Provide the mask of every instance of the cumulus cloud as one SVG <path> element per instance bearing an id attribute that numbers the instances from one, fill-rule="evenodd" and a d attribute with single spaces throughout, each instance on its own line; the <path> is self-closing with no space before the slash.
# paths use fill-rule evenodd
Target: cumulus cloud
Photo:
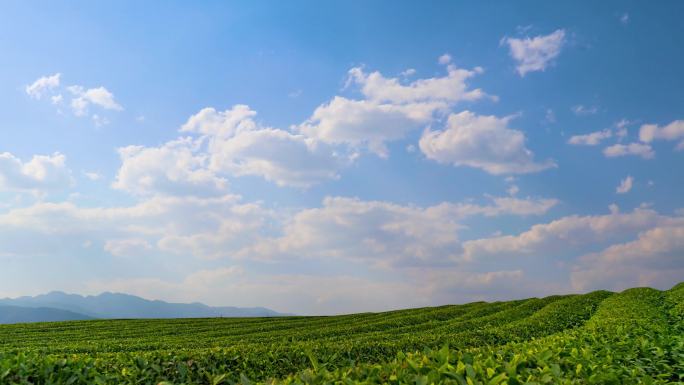
<path id="1" fill-rule="evenodd" d="M 575 145 L 579 145 L 594 146 L 600 144 L 604 140 L 612 137 L 612 131 L 608 129 L 600 131 L 596 131 L 588 134 L 572 136 L 568 141 L 569 144 Z"/>
<path id="2" fill-rule="evenodd" d="M 458 230 L 465 226 L 460 222 L 472 216 L 494 217 L 504 215 L 529 216 L 544 214 L 558 203 L 553 199 L 520 199 L 509 197 L 492 197 L 489 204 L 459 203 L 443 203 L 425 208 L 379 201 L 366 201 L 350 198 L 326 198 L 320 208 L 276 212 L 263 208 L 259 203 L 241 203 L 239 197 L 227 195 L 218 197 L 193 197 L 153 196 L 131 206 L 104 208 L 81 207 L 71 202 L 56 203 L 40 202 L 27 207 L 11 209 L 0 216 L 0 253 L 39 253 L 43 252 L 71 254 L 80 250 L 85 243 L 115 256 L 127 256 L 190 255 L 199 259 L 240 258 L 279 260 L 306 258 L 323 259 L 332 258 L 350 261 L 369 261 L 378 266 L 407 265 L 431 265 L 447 263 L 460 249 Z M 20 233 L 43 242 L 27 244 L 15 235 Z M 269 235 L 274 230 L 282 235 Z"/>
<path id="3" fill-rule="evenodd" d="M 44 76 L 37 79 L 31 84 L 25 87 L 25 92 L 31 97 L 35 99 L 41 99 L 44 94 L 58 87 L 59 87 L 61 74 L 57 73 L 49 76 Z"/>
<path id="4" fill-rule="evenodd" d="M 50 97 L 51 102 L 53 105 L 57 105 L 61 104 L 63 100 L 63 95 L 61 94 L 57 94 L 59 95 L 54 95 Z"/>
<path id="5" fill-rule="evenodd" d="M 388 78 L 377 72 L 366 73 L 362 68 L 352 68 L 349 72 L 348 84 L 353 84 L 359 87 L 364 99 L 356 100 L 338 96 L 317 108 L 308 120 L 296 127 L 299 131 L 308 137 L 330 144 L 345 144 L 356 148 L 365 147 L 376 154 L 383 157 L 388 156 L 386 142 L 403 138 L 408 132 L 423 128 L 435 119 L 435 114 L 446 112 L 450 106 L 457 102 L 479 100 L 489 96 L 480 89 L 471 89 L 467 83 L 469 79 L 484 71 L 478 67 L 472 70 L 461 69 L 447 64 L 447 76 L 421 79 L 406 83 L 397 78 Z"/>
<path id="6" fill-rule="evenodd" d="M 252 118 L 256 116 L 256 111 L 252 110 L 246 105 L 234 105 L 231 109 L 224 111 L 218 111 L 213 108 L 204 108 L 197 113 L 191 116 L 185 124 L 181 127 L 180 132 L 186 132 L 197 133 L 205 135 L 226 138 L 232 137 L 239 131 L 256 129 L 256 123 Z"/>
<path id="7" fill-rule="evenodd" d="M 655 153 L 650 145 L 641 143 L 635 143 L 623 144 L 615 144 L 605 148 L 603 151 L 604 155 L 609 158 L 627 156 L 639 156 L 645 159 L 651 159 L 655 157 Z"/>
<path id="8" fill-rule="evenodd" d="M 509 37 L 502 40 L 503 43 L 508 44 L 510 56 L 517 62 L 517 71 L 521 77 L 530 72 L 540 71 L 544 71 L 548 66 L 560 53 L 565 40 L 565 31 L 561 28 L 548 35 L 540 35 L 532 38 L 528 37 L 522 39 Z"/>
<path id="9" fill-rule="evenodd" d="M 66 157 L 58 152 L 51 155 L 35 155 L 28 161 L 24 162 L 19 158 L 8 152 L 0 153 L 0 191 L 29 192 L 44 192 L 64 189 L 70 186 L 73 182 L 72 174 L 66 165 Z"/>
<path id="10" fill-rule="evenodd" d="M 628 192 L 632 189 L 633 185 L 634 178 L 631 176 L 627 176 L 625 179 L 621 180 L 620 184 L 618 185 L 616 189 L 616 193 L 620 194 L 624 194 Z"/>
<path id="11" fill-rule="evenodd" d="M 506 190 L 509 195 L 514 196 L 520 191 L 518 186 L 516 185 L 512 185 Z"/>
<path id="12" fill-rule="evenodd" d="M 360 90 L 367 100 L 377 102 L 405 103 L 420 102 L 447 102 L 452 103 L 462 101 L 472 101 L 484 98 L 488 95 L 481 89 L 469 89 L 467 81 L 471 78 L 484 72 L 482 68 L 477 67 L 472 70 L 462 69 L 452 65 L 447 65 L 447 76 L 415 80 L 405 85 L 397 78 L 387 78 L 377 71 L 369 73 L 364 72 L 362 68 L 358 67 L 352 68 L 349 72 L 349 81 L 359 86 Z"/>
<path id="13" fill-rule="evenodd" d="M 252 119 L 257 113 L 244 105 L 237 105 L 227 111 L 219 112 L 212 108 L 206 108 L 190 118 L 180 131 L 200 134 L 207 143 L 203 151 L 208 161 L 208 169 L 214 173 L 222 173 L 236 176 L 253 175 L 260 176 L 281 186 L 308 187 L 319 182 L 337 178 L 339 169 L 349 162 L 343 156 L 338 154 L 330 147 L 311 138 L 284 130 L 261 126 Z"/>
<path id="14" fill-rule="evenodd" d="M 400 75 L 406 77 L 408 77 L 414 75 L 416 72 L 416 70 L 412 68 L 405 69 L 407 70 L 402 71 Z"/>
<path id="15" fill-rule="evenodd" d="M 489 197 L 494 204 L 490 205 L 464 204 L 465 203 L 452 204 L 452 208 L 456 217 L 461 218 L 477 215 L 482 215 L 488 217 L 493 217 L 503 215 L 532 216 L 533 215 L 543 215 L 560 202 L 556 199 L 530 198 L 530 197 L 523 199 L 511 197 Z"/>
<path id="16" fill-rule="evenodd" d="M 211 168 L 220 172 L 226 172 L 236 176 L 251 175 L 261 176 L 270 181 L 282 186 L 308 187 L 319 182 L 338 178 L 338 170 L 346 161 L 335 154 L 330 147 L 299 135 L 295 135 L 283 130 L 266 128 L 258 130 L 241 132 L 233 138 L 224 141 L 218 140 L 211 143 L 209 149 L 211 156 Z"/>
<path id="17" fill-rule="evenodd" d="M 663 127 L 653 124 L 646 124 L 641 126 L 639 133 L 639 138 L 642 142 L 649 143 L 657 139 L 670 141 L 681 140 L 676 147 L 679 150 L 684 150 L 684 120 L 676 120 Z"/>
<path id="18" fill-rule="evenodd" d="M 372 152 L 382 157 L 388 157 L 388 152 L 385 142 L 404 138 L 408 132 L 425 127 L 433 118 L 434 111 L 446 106 L 441 103 L 413 103 L 404 105 L 380 104 L 364 100 L 353 100 L 342 97 L 336 97 L 327 104 L 319 106 L 308 120 L 297 127 L 299 131 L 308 137 L 330 144 L 345 144 L 355 148 L 366 147 Z"/>
<path id="19" fill-rule="evenodd" d="M 62 92 L 67 92 L 72 95 L 69 105 L 74 115 L 80 117 L 89 115 L 90 106 L 95 106 L 101 109 L 106 110 L 120 111 L 124 109 L 115 99 L 114 95 L 107 89 L 103 86 L 91 88 L 86 88 L 80 85 L 61 86 L 61 73 L 57 73 L 49 76 L 44 76 L 34 81 L 32 84 L 25 87 L 25 92 L 31 97 L 38 100 L 49 94 L 52 105 L 61 106 L 65 98 Z M 97 127 L 108 123 L 108 118 L 93 113 L 92 118 Z"/>
<path id="20" fill-rule="evenodd" d="M 274 220 L 272 212 L 255 203 L 242 203 L 239 196 L 226 195 L 217 197 L 187 197 L 153 196 L 134 205 L 108 208 L 79 206 L 71 202 L 54 203 L 40 202 L 27 207 L 11 209 L 0 215 L 0 253 L 68 255 L 78 253 L 84 242 L 116 256 L 144 256 L 150 258 L 160 255 L 189 255 L 201 259 L 231 258 L 236 256 L 239 250 L 255 242 L 264 230 L 266 223 Z M 41 242 L 26 242 L 25 239 L 41 239 Z"/>
<path id="21" fill-rule="evenodd" d="M 308 187 L 317 183 L 338 178 L 338 171 L 351 162 L 348 155 L 312 138 L 285 130 L 263 126 L 255 121 L 256 112 L 245 105 L 236 105 L 226 111 L 218 111 L 213 108 L 205 108 L 190 117 L 179 130 L 191 136 L 181 137 L 156 147 L 138 146 L 129 146 L 118 149 L 122 162 L 113 186 L 135 194 L 198 195 L 204 196 L 225 194 L 228 183 L 226 177 L 231 176 L 237 177 L 250 175 L 259 176 L 280 186 Z"/>
<path id="22" fill-rule="evenodd" d="M 99 172 L 93 171 L 86 171 L 82 173 L 86 178 L 92 181 L 97 181 L 101 179 L 103 177 L 102 176 Z"/>
<path id="23" fill-rule="evenodd" d="M 67 90 L 72 93 L 73 97 L 70 104 L 73 111 L 76 116 L 83 116 L 88 114 L 88 109 L 90 105 L 95 105 L 107 110 L 115 110 L 119 111 L 123 110 L 123 107 L 115 101 L 113 94 L 104 87 L 100 87 L 87 89 L 78 85 L 77 85 L 67 87 Z"/>
<path id="24" fill-rule="evenodd" d="M 601 288 L 620 290 L 636 286 L 648 286 L 666 289 L 681 281 L 684 271 L 684 221 L 680 219 L 677 223 L 655 227 L 641 233 L 633 241 L 611 245 L 602 251 L 582 256 L 574 266 L 571 275 L 571 281 L 574 288 L 583 291 Z"/>
<path id="25" fill-rule="evenodd" d="M 509 122 L 515 117 L 511 116 L 500 118 L 493 116 L 477 115 L 469 111 L 449 115 L 445 130 L 427 130 L 423 134 L 419 143 L 421 151 L 429 158 L 441 163 L 478 168 L 495 175 L 504 174 L 520 174 L 537 172 L 557 166 L 552 160 L 547 160 L 540 163 L 534 161 L 534 155 L 525 145 L 526 138 L 522 131 L 509 128 Z"/>
<path id="26" fill-rule="evenodd" d="M 265 240 L 244 252 L 250 255 L 259 255 L 263 258 L 276 259 L 284 257 L 335 258 L 359 261 L 367 261 L 379 265 L 414 265 L 446 263 L 461 250 L 457 231 L 462 228 L 461 220 L 476 215 L 492 217 L 503 215 L 541 215 L 557 204 L 555 199 L 518 199 L 510 197 L 492 198 L 493 204 L 483 205 L 464 203 L 444 203 L 427 207 L 406 206 L 380 201 L 363 201 L 358 199 L 339 197 L 330 197 L 323 200 L 323 207 L 301 210 L 284 227 L 282 236 Z"/>
<path id="27" fill-rule="evenodd" d="M 626 235 L 632 235 L 660 224 L 672 222 L 671 218 L 660 215 L 653 210 L 646 208 L 638 208 L 631 212 L 622 213 L 614 206 L 609 214 L 604 215 L 582 216 L 573 215 L 561 218 L 548 223 L 536 224 L 528 230 L 517 235 L 507 235 L 466 241 L 463 245 L 464 252 L 463 256 L 465 260 L 476 261 L 485 260 L 489 258 L 514 258 L 518 256 L 543 256 L 547 258 L 553 258 L 554 254 L 560 254 L 581 251 L 585 248 L 614 240 L 618 240 Z"/>
<path id="28" fill-rule="evenodd" d="M 627 127 L 631 122 L 625 119 L 622 119 L 615 124 L 616 131 L 615 133 L 618 138 L 618 139 L 622 140 L 623 139 L 628 135 L 628 131 Z"/>
<path id="29" fill-rule="evenodd" d="M 169 195 L 199 195 L 203 196 L 224 194 L 227 188 L 227 181 L 207 168 L 208 160 L 206 155 L 196 154 L 201 144 L 187 137 L 168 142 L 158 147 L 149 147 L 133 145 L 120 148 L 118 150 L 122 162 L 112 187 L 139 195 L 162 194 Z"/>
<path id="30" fill-rule="evenodd" d="M 339 178 L 339 170 L 353 162 L 359 155 L 359 149 L 364 148 L 382 157 L 388 156 L 386 142 L 404 138 L 408 133 L 423 128 L 435 120 L 437 114 L 445 114 L 453 104 L 462 101 L 474 101 L 488 96 L 482 90 L 469 88 L 466 81 L 483 71 L 480 67 L 470 70 L 461 69 L 447 63 L 447 74 L 443 76 L 406 82 L 396 78 L 388 78 L 377 72 L 366 73 L 362 68 L 352 68 L 349 72 L 349 83 L 358 86 L 364 98 L 357 100 L 336 96 L 329 102 L 318 107 L 306 121 L 287 130 L 265 126 L 255 121 L 256 112 L 245 105 L 236 105 L 224 111 L 206 108 L 191 116 L 179 131 L 193 136 L 178 139 L 157 147 L 130 146 L 119 149 L 123 162 L 113 186 L 137 194 L 160 192 L 168 194 L 173 191 L 186 192 L 190 190 L 224 192 L 226 176 L 259 176 L 278 185 L 306 188 L 318 183 Z M 87 91 L 75 89 L 78 93 L 86 95 Z"/>

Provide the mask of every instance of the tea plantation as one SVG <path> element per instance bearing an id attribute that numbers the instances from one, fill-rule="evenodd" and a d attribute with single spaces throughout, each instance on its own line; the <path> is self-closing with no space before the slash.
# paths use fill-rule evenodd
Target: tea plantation
<path id="1" fill-rule="evenodd" d="M 153 320 L 101 320 L 0 326 L 0 384 L 302 384 L 343 384 L 370 383 L 427 385 L 432 384 L 684 384 L 684 282 L 667 291 L 639 288 L 617 293 L 602 291 L 581 295 L 556 296 L 515 301 L 459 305 L 326 317 Z"/>

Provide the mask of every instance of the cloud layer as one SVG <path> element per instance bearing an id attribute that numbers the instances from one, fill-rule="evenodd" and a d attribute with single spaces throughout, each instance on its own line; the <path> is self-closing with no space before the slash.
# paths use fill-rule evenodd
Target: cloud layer
<path id="1" fill-rule="evenodd" d="M 51 155 L 35 155 L 28 161 L 23 161 L 9 152 L 0 153 L 0 191 L 32 192 L 37 193 L 58 190 L 62 190 L 68 188 L 73 182 L 71 171 L 67 168 L 65 155 L 59 153 L 55 153 Z"/>
<path id="2" fill-rule="evenodd" d="M 469 111 L 464 111 L 457 114 L 450 115 L 444 130 L 436 131 L 426 130 L 420 140 L 420 149 L 429 158 L 441 163 L 478 168 L 495 175 L 504 174 L 521 174 L 537 172 L 550 168 L 556 167 L 555 163 L 551 160 L 536 162 L 533 154 L 526 146 L 524 132 L 507 127 L 514 116 L 499 118 L 495 116 L 487 116 L 477 115 Z"/>
<path id="3" fill-rule="evenodd" d="M 517 63 L 516 70 L 520 76 L 525 76 L 528 72 L 544 71 L 560 53 L 565 41 L 566 32 L 562 29 L 558 29 L 550 34 L 523 38 L 505 38 L 501 41 L 508 45 L 510 55 Z"/>

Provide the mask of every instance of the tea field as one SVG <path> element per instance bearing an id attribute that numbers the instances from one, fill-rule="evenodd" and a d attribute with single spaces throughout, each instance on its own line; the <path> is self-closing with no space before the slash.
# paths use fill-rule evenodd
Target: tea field
<path id="1" fill-rule="evenodd" d="M 0 384 L 310 384 L 479 384 L 684 384 L 684 283 L 666 291 L 638 287 L 619 293 L 600 291 L 582 295 L 570 295 L 491 303 L 484 302 L 386 312 L 324 317 L 234 318 L 160 320 L 101 320 L 30 324 L 0 325 Z"/>

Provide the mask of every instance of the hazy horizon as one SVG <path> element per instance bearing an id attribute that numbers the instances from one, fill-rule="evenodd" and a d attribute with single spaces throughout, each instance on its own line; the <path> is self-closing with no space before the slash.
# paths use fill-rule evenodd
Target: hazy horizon
<path id="1" fill-rule="evenodd" d="M 211 306 L 260 307 L 296 314 L 334 314 L 513 299 L 644 286 L 667 290 L 684 278 L 684 92 L 683 2 L 648 4 L 635 1 L 589 3 L 479 2 L 329 2 L 324 5 L 307 2 L 79 2 L 5 2 L 0 18 L 0 45 L 4 63 L 0 76 L 1 133 L 0 166 L 0 299 L 59 291 L 89 295 L 112 291 L 177 303 L 201 302 Z"/>

